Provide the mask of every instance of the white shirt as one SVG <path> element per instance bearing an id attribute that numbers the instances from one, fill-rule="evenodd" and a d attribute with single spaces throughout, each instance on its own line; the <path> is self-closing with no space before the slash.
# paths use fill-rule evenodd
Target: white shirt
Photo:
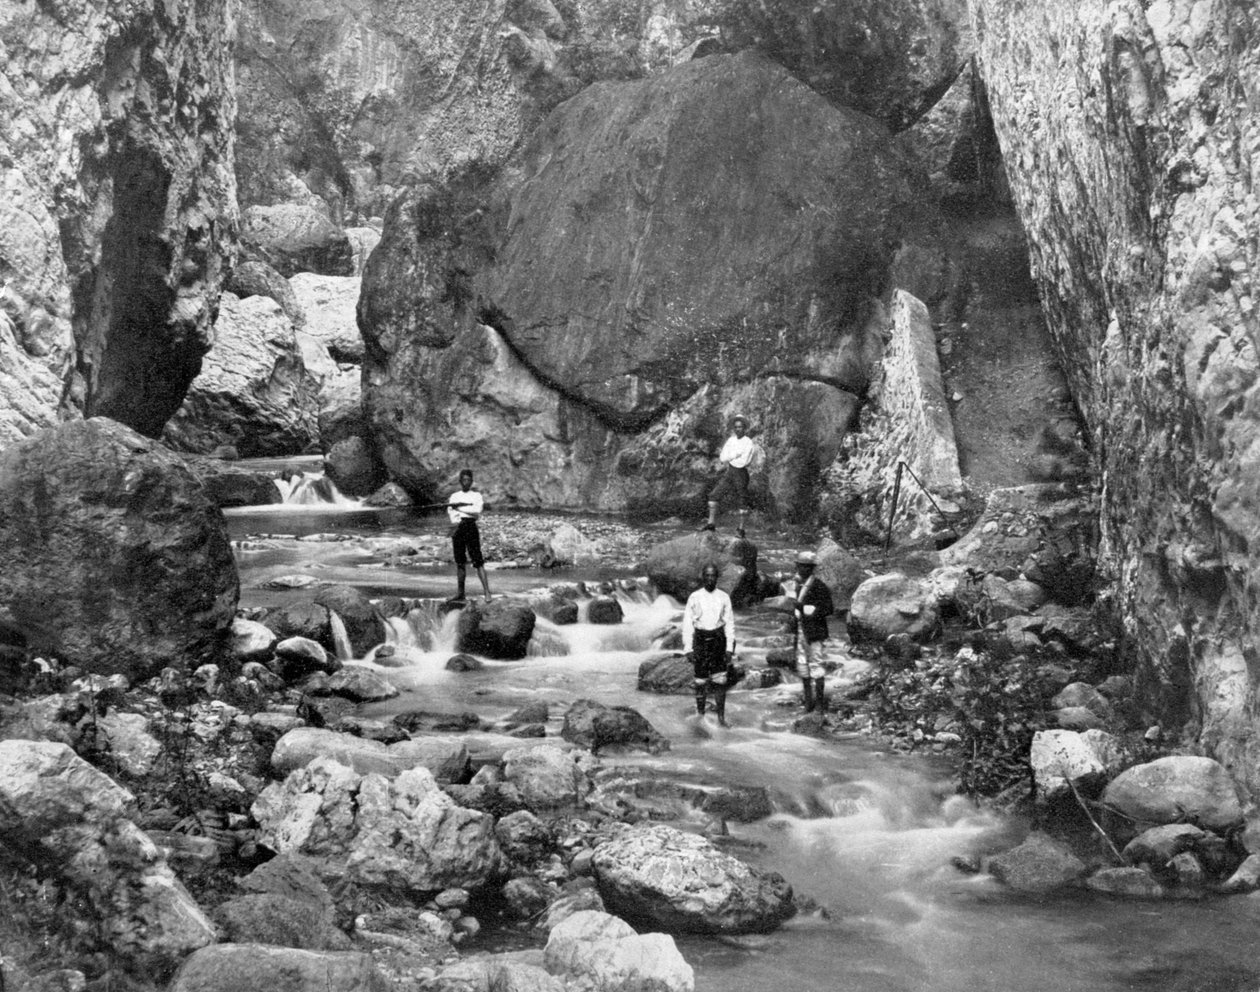
<path id="1" fill-rule="evenodd" d="M 734 625 L 732 604 L 728 594 L 717 587 L 711 592 L 701 587 L 693 592 L 688 599 L 684 610 L 682 631 L 684 652 L 692 651 L 695 630 L 714 630 L 724 627 L 728 652 L 732 650 L 734 643 Z"/>
<path id="2" fill-rule="evenodd" d="M 719 461 L 735 468 L 746 468 L 753 457 L 754 449 L 754 443 L 751 437 L 746 434 L 741 438 L 734 435 L 730 436 L 724 444 L 719 456 Z"/>
<path id="3" fill-rule="evenodd" d="M 472 489 L 466 491 L 461 489 L 451 495 L 448 504 L 457 503 L 463 503 L 468 505 L 457 508 L 448 505 L 448 516 L 452 524 L 457 524 L 464 520 L 475 520 L 482 514 L 484 506 L 483 498 L 480 493 Z"/>

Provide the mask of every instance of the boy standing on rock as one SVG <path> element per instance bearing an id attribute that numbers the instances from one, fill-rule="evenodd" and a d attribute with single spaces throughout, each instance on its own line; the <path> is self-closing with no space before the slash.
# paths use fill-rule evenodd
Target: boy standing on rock
<path id="1" fill-rule="evenodd" d="M 719 455 L 719 461 L 725 468 L 722 476 L 708 497 L 708 519 L 701 531 L 715 531 L 719 506 L 723 497 L 733 494 L 736 498 L 740 519 L 737 536 L 745 538 L 745 523 L 748 512 L 749 467 L 756 450 L 753 440 L 747 435 L 748 421 L 743 415 L 736 415 L 732 421 L 732 434 L 724 444 Z"/>
<path id="2" fill-rule="evenodd" d="M 826 712 L 824 692 L 825 662 L 824 647 L 829 634 L 827 618 L 834 610 L 830 591 L 826 583 L 815 575 L 817 556 L 814 552 L 802 552 L 796 556 L 797 588 L 794 606 L 794 617 L 796 625 L 796 670 L 803 683 L 803 701 L 806 712 Z"/>
<path id="3" fill-rule="evenodd" d="M 696 709 L 701 718 L 705 714 L 707 689 L 712 685 L 719 726 L 728 727 L 725 717 L 725 701 L 727 689 L 727 674 L 733 659 L 734 635 L 733 609 L 728 593 L 716 588 L 719 574 L 717 566 L 709 562 L 702 570 L 702 586 L 691 594 L 684 609 L 682 632 L 684 653 L 693 666 Z"/>
<path id="4" fill-rule="evenodd" d="M 457 600 L 465 600 L 466 564 L 470 558 L 482 585 L 485 601 L 490 602 L 491 596 L 480 543 L 478 520 L 484 509 L 484 500 L 480 493 L 472 489 L 473 475 L 472 470 L 464 469 L 459 474 L 460 489 L 452 494 L 447 504 L 448 516 L 452 525 L 451 535 L 457 572 Z"/>

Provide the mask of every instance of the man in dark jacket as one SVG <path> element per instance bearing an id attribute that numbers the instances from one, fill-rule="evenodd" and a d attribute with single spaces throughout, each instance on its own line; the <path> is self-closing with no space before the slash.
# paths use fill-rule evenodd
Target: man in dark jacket
<path id="1" fill-rule="evenodd" d="M 812 552 L 801 552 L 796 559 L 797 587 L 794 609 L 796 628 L 796 670 L 803 683 L 803 701 L 806 712 L 826 712 L 824 692 L 825 663 L 824 648 L 829 634 L 827 618 L 834 610 L 829 588 L 815 573 L 818 557 Z"/>

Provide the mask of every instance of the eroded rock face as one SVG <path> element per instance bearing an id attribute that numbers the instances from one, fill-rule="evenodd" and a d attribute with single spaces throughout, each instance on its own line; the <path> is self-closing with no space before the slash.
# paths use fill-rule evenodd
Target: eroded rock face
<path id="1" fill-rule="evenodd" d="M 215 341 L 180 408 L 167 425 L 162 438 L 178 450 L 207 454 L 224 444 L 232 444 L 242 457 L 280 456 L 301 453 L 318 439 L 317 383 L 307 373 L 291 320 L 279 303 L 267 296 L 257 295 L 242 299 L 225 293 L 215 328 Z"/>
<path id="2" fill-rule="evenodd" d="M 1054 2 L 1030 6 L 1010 0 L 976 0 L 973 18 L 993 115 L 1049 320 L 1104 475 L 1104 544 L 1112 550 L 1128 637 L 1145 661 L 1140 688 L 1165 724 L 1198 721 L 1202 740 L 1253 791 L 1260 786 L 1260 746 L 1254 717 L 1256 689 L 1244 658 L 1260 624 L 1253 591 L 1260 543 L 1260 449 L 1257 445 L 1257 317 L 1252 298 L 1260 255 L 1252 232 L 1260 161 L 1252 152 L 1260 136 L 1255 80 L 1260 69 L 1260 28 L 1250 7 L 1176 0 L 1139 4 Z"/>
<path id="3" fill-rule="evenodd" d="M 120 424 L 101 418 L 61 424 L 0 452 L 0 556 L 7 564 L 0 572 L 0 611 L 34 648 L 95 673 L 122 673 L 134 681 L 152 676 L 166 666 L 191 669 L 226 653 L 240 585 L 222 513 L 178 456 Z"/>
<path id="4" fill-rule="evenodd" d="M 470 456 L 485 468 L 488 489 L 522 504 L 667 511 L 702 502 L 730 413 L 745 409 L 766 443 L 770 498 L 793 511 L 808 510 L 810 487 L 835 455 L 888 318 L 878 301 L 895 241 L 908 236 L 920 215 L 914 174 L 875 121 L 832 106 L 765 59 L 749 56 L 706 58 L 638 83 L 593 86 L 554 112 L 494 185 L 420 189 L 397 204 L 366 270 L 358 317 L 366 340 L 365 405 L 380 454 L 395 480 L 427 498 Z"/>
<path id="5" fill-rule="evenodd" d="M 0 77 L 0 230 L 0 357 L 0 444 L 30 435 L 63 415 L 109 416 L 154 437 L 181 400 L 210 342 L 222 271 L 235 223 L 235 187 L 231 160 L 234 109 L 229 5 L 221 0 L 195 5 L 75 0 L 55 7 L 8 4 L 0 14 L 5 56 Z"/>

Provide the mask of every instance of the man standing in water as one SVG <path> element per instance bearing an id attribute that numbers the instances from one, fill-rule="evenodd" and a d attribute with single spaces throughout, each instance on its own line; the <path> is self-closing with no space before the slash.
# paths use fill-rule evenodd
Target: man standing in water
<path id="1" fill-rule="evenodd" d="M 737 503 L 740 519 L 737 537 L 745 538 L 745 523 L 748 512 L 749 467 L 755 452 L 755 446 L 751 437 L 747 436 L 748 421 L 743 415 L 736 415 L 732 421 L 732 434 L 724 444 L 719 455 L 719 461 L 725 467 L 722 476 L 708 496 L 708 519 L 701 531 L 715 531 L 719 506 L 723 497 L 734 494 Z"/>
<path id="2" fill-rule="evenodd" d="M 684 653 L 693 667 L 696 711 L 702 718 L 706 710 L 706 696 L 711 685 L 719 725 L 726 728 L 725 709 L 728 671 L 733 660 L 734 626 L 732 603 L 727 593 L 717 588 L 719 570 L 715 564 L 709 562 L 702 570 L 702 586 L 691 594 L 684 609 L 682 633 Z"/>
<path id="3" fill-rule="evenodd" d="M 827 618 L 834 610 L 829 588 L 815 573 L 818 557 L 812 552 L 801 552 L 796 558 L 797 588 L 794 605 L 794 618 L 796 626 L 796 670 L 803 683 L 803 701 L 806 712 L 826 712 L 824 692 L 825 665 L 824 646 L 829 635 Z"/>
<path id="4" fill-rule="evenodd" d="M 451 495 L 447 505 L 448 516 L 452 525 L 451 534 L 457 573 L 457 600 L 465 600 L 466 564 L 470 558 L 482 585 L 485 601 L 492 601 L 480 543 L 478 520 L 484 509 L 484 500 L 480 493 L 472 489 L 473 475 L 472 470 L 464 469 L 459 474 L 460 489 Z"/>

